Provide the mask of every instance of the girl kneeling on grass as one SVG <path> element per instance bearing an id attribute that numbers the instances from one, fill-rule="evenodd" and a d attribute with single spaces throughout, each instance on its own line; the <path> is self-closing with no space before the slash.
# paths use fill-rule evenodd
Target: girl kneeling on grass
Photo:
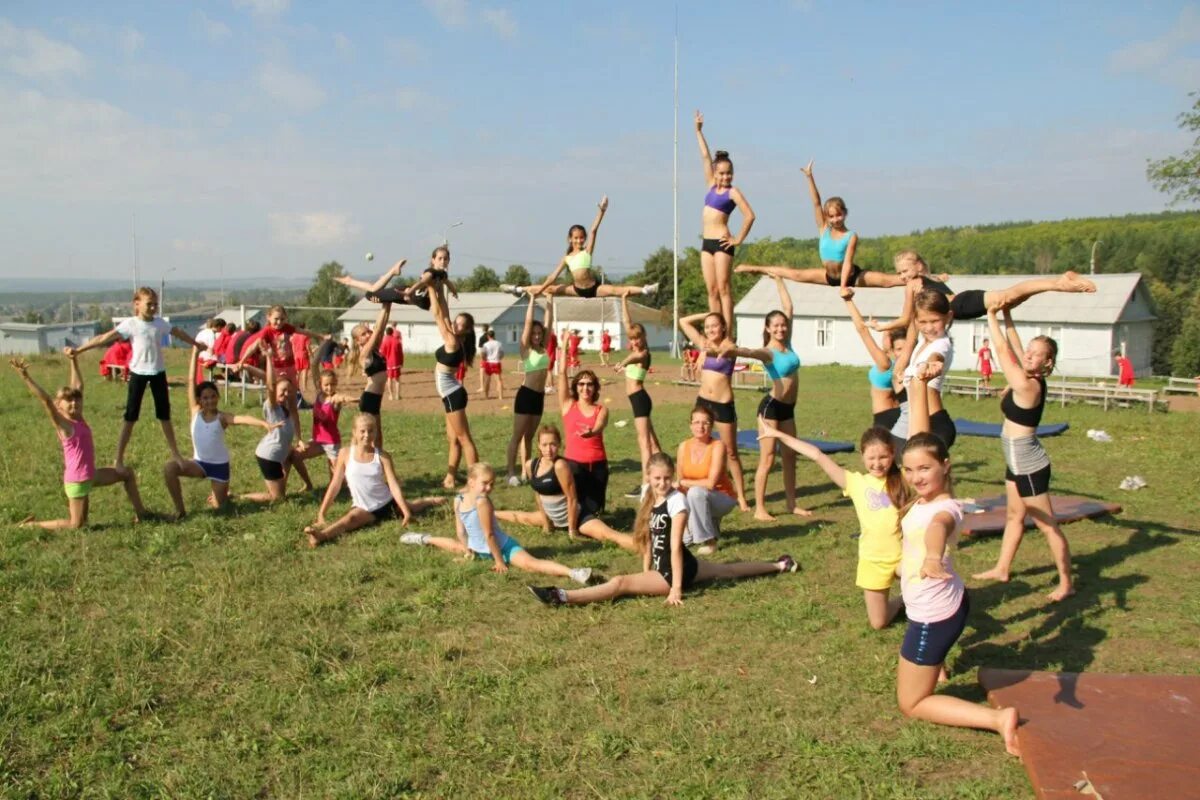
<path id="1" fill-rule="evenodd" d="M 305 528 L 308 545 L 314 548 L 345 533 L 389 519 L 401 518 L 401 526 L 407 525 L 414 513 L 442 504 L 444 497 L 425 497 L 409 502 L 405 501 L 390 454 L 375 446 L 377 426 L 374 414 L 363 412 L 355 416 L 351 445 L 339 451 L 331 479 L 318 512 L 316 523 Z M 331 524 L 326 522 L 325 513 L 341 491 L 343 480 L 348 484 L 353 505 L 346 514 Z"/>
<path id="2" fill-rule="evenodd" d="M 870 427 L 859 439 L 865 473 L 854 472 L 843 468 L 813 445 L 765 424 L 759 419 L 759 439 L 764 449 L 773 445 L 764 440 L 777 439 L 785 446 L 816 463 L 853 503 L 860 527 L 856 583 L 863 590 L 870 626 L 878 631 L 890 624 L 903 604 L 900 597 L 888 598 L 901 561 L 901 541 L 899 511 L 908 502 L 908 492 L 900 473 L 890 431 L 881 427 Z"/>
<path id="3" fill-rule="evenodd" d="M 1020 755 L 1016 736 L 1019 719 L 1016 708 L 993 709 L 955 697 L 934 693 L 948 653 L 965 628 L 970 604 L 962 579 L 954 570 L 951 554 L 956 544 L 963 513 L 951 490 L 950 461 L 947 446 L 936 434 L 930 433 L 925 383 L 941 371 L 937 362 L 922 365 L 914 377 L 910 399 L 912 417 L 909 437 L 902 454 L 903 474 L 917 498 L 904 509 L 901 522 L 902 536 L 901 585 L 908 623 L 900 652 L 897 673 L 897 698 L 900 709 L 906 716 L 951 726 L 994 730 L 1001 735 L 1008 753 Z"/>
<path id="4" fill-rule="evenodd" d="M 462 555 L 468 560 L 478 557 L 493 560 L 492 572 L 506 573 L 510 564 L 522 570 L 569 578 L 585 586 L 591 577 L 591 569 L 584 567 L 573 569 L 553 561 L 535 558 L 515 540 L 505 534 L 501 528 L 489 495 L 494 486 L 495 474 L 491 466 L 483 462 L 476 462 L 467 469 L 467 489 L 456 496 L 455 507 L 457 538 L 435 537 L 422 533 L 410 533 L 402 535 L 401 540 L 404 544 L 426 545 Z"/>
<path id="5" fill-rule="evenodd" d="M 584 604 L 635 595 L 666 596 L 668 605 L 682 605 L 682 593 L 696 582 L 724 578 L 732 579 L 794 571 L 799 567 L 791 556 L 783 555 L 772 562 L 746 562 L 718 564 L 698 560 L 682 545 L 688 514 L 685 496 L 674 488 L 674 463 L 669 455 L 659 452 L 649 458 L 648 469 L 650 486 L 637 517 L 634 538 L 643 559 L 643 570 L 640 574 L 618 576 L 599 586 L 570 591 L 552 587 L 529 587 L 534 596 L 547 605 Z"/>
<path id="6" fill-rule="evenodd" d="M 186 514 L 180 477 L 208 479 L 211 485 L 209 504 L 215 508 L 223 508 L 228 501 L 230 478 L 230 454 L 225 441 L 225 429 L 231 425 L 257 426 L 269 432 L 281 426 L 281 422 L 271 422 L 248 416 L 229 414 L 219 410 L 220 393 L 215 383 L 207 380 L 196 385 L 197 362 L 200 351 L 193 347 L 187 383 L 188 406 L 191 412 L 190 430 L 193 443 L 193 459 L 180 462 L 171 459 L 164 464 L 163 471 L 166 487 L 175 507 L 175 520 L 183 519 Z"/>
<path id="7" fill-rule="evenodd" d="M 63 479 L 65 493 L 68 499 L 69 519 L 35 521 L 31 515 L 20 524 L 34 526 L 49 530 L 82 528 L 88 523 L 89 495 L 93 488 L 122 482 L 135 512 L 134 523 L 146 516 L 133 471 L 126 466 L 96 469 L 91 428 L 83 418 L 83 382 L 74 353 L 69 351 L 70 371 L 70 384 L 59 389 L 53 398 L 28 375 L 28 362 L 19 358 L 10 360 L 10 365 L 16 370 L 27 387 L 45 408 L 62 447 L 65 466 Z"/>

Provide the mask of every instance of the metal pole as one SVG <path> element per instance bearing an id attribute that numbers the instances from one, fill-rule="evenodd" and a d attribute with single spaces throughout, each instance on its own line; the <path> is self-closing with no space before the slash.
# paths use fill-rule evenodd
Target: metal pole
<path id="1" fill-rule="evenodd" d="M 136 231 L 136 215 L 131 213 L 131 231 L 132 253 L 132 277 L 133 289 L 136 294 L 138 287 L 137 246 Z"/>
<path id="2" fill-rule="evenodd" d="M 1090 269 L 1090 275 L 1096 275 L 1096 255 L 1098 246 L 1103 242 L 1099 240 L 1096 240 L 1093 245 L 1091 252 Z"/>
<path id="3" fill-rule="evenodd" d="M 675 9 L 674 54 L 674 67 L 673 90 L 674 95 L 673 138 L 673 246 L 672 250 L 673 290 L 673 311 L 672 356 L 679 357 L 679 288 L 678 265 L 679 231 L 678 210 L 678 122 L 679 114 L 678 91 L 678 4 Z"/>

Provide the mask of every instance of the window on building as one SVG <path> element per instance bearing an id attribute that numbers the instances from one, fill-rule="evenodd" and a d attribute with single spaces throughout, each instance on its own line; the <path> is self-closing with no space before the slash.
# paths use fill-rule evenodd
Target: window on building
<path id="1" fill-rule="evenodd" d="M 518 341 L 517 329 L 513 328 L 509 328 L 509 342 L 514 343 Z"/>
<path id="2" fill-rule="evenodd" d="M 988 337 L 988 329 L 985 324 L 973 323 L 972 327 L 971 352 L 978 353 L 983 345 L 983 339 Z"/>
<path id="3" fill-rule="evenodd" d="M 816 346 L 820 348 L 831 348 L 833 345 L 833 326 L 834 320 L 830 319 L 818 319 L 816 322 Z"/>
<path id="4" fill-rule="evenodd" d="M 1049 326 L 1043 326 L 1041 330 L 1043 334 L 1052 338 L 1061 345 L 1063 332 L 1062 326 L 1058 325 L 1051 325 Z"/>

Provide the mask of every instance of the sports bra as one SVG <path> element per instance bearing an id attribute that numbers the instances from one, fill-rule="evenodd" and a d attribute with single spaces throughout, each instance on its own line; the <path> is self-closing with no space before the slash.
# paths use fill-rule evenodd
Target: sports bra
<path id="1" fill-rule="evenodd" d="M 735 359 L 724 357 L 714 357 L 708 354 L 702 363 L 702 370 L 713 371 L 726 375 L 726 377 L 731 377 L 734 371 Z"/>
<path id="2" fill-rule="evenodd" d="M 529 463 L 530 479 L 530 487 L 538 494 L 544 496 L 562 496 L 564 492 L 556 472 L 555 467 L 561 458 L 555 460 L 554 465 L 544 474 L 538 476 L 537 469 L 543 459 L 539 458 L 532 459 Z"/>
<path id="3" fill-rule="evenodd" d="M 1044 379 L 1037 378 L 1041 390 L 1037 405 L 1032 408 L 1024 408 L 1017 405 L 1011 390 L 1004 392 L 1001 401 L 1001 410 L 1006 419 L 1016 424 L 1036 429 L 1042 418 L 1046 396 L 1046 384 Z"/>
<path id="4" fill-rule="evenodd" d="M 950 298 L 956 293 L 942 282 L 925 275 L 920 276 L 924 289 L 930 289 L 938 292 Z"/>
<path id="5" fill-rule="evenodd" d="M 591 271 L 591 255 L 587 250 L 582 250 L 564 257 L 568 267 L 572 273 L 587 271 Z"/>
<path id="6" fill-rule="evenodd" d="M 531 349 L 523 362 L 525 373 L 541 371 L 548 369 L 550 362 L 550 356 L 545 352 L 538 352 Z"/>
<path id="7" fill-rule="evenodd" d="M 772 350 L 772 360 L 764 363 L 764 371 L 774 380 L 780 380 L 796 373 L 800 366 L 800 358 L 790 347 L 785 350 Z"/>
<path id="8" fill-rule="evenodd" d="M 872 365 L 868 372 L 868 380 L 873 389 L 892 391 L 893 387 L 893 372 L 894 360 L 886 371 L 880 371 L 876 365 Z"/>
<path id="9" fill-rule="evenodd" d="M 631 363 L 626 366 L 624 372 L 626 378 L 631 380 L 642 381 L 646 379 L 651 362 L 651 354 L 646 350 L 644 362 L 640 363 Z"/>
<path id="10" fill-rule="evenodd" d="M 377 350 L 372 350 L 364 369 L 365 374 L 369 377 L 384 371 L 387 369 L 386 360 L 381 356 Z"/>
<path id="11" fill-rule="evenodd" d="M 708 191 L 705 197 L 705 206 L 719 211 L 727 215 L 731 213 L 735 208 L 736 204 L 731 195 L 732 188 L 723 194 L 717 192 L 714 184 Z"/>
<path id="12" fill-rule="evenodd" d="M 836 240 L 831 236 L 830 227 L 826 226 L 822 231 L 819 241 L 819 254 L 822 261 L 828 261 L 842 263 L 851 240 L 854 235 L 853 231 L 847 230 L 844 236 Z"/>
<path id="13" fill-rule="evenodd" d="M 461 348 L 451 353 L 447 353 L 444 345 L 437 348 L 434 353 L 437 363 L 448 367 L 456 367 L 464 362 L 464 353 Z"/>

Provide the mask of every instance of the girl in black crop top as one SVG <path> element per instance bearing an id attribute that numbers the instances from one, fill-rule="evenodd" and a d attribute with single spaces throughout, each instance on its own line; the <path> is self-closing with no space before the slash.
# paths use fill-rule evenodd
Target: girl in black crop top
<path id="1" fill-rule="evenodd" d="M 1046 384 L 1045 377 L 1053 370 L 1057 355 L 1057 343 L 1048 336 L 1036 336 L 1023 348 L 1009 312 L 1004 310 L 1005 328 L 1001 330 L 995 309 L 987 312 L 997 362 L 1003 368 L 1009 387 L 1000 401 L 1003 414 L 1002 441 L 1006 462 L 1006 500 L 1008 507 L 1008 519 L 997 564 L 991 569 L 975 575 L 977 579 L 1007 581 L 1024 533 L 1024 520 L 1028 515 L 1046 536 L 1058 575 L 1058 585 L 1049 595 L 1050 601 L 1058 601 L 1074 593 L 1071 574 L 1069 545 L 1055 518 L 1049 492 L 1051 468 L 1049 458 L 1035 432 L 1045 406 Z"/>
<path id="2" fill-rule="evenodd" d="M 359 400 L 360 412 L 375 416 L 376 423 L 374 430 L 376 448 L 382 448 L 382 430 L 381 407 L 387 379 L 385 359 L 378 353 L 378 347 L 386 328 L 391 309 L 391 304 L 384 304 L 381 308 L 373 328 L 361 323 L 355 326 L 351 334 L 359 355 L 358 361 L 367 379 L 367 384 L 364 388 Z"/>

